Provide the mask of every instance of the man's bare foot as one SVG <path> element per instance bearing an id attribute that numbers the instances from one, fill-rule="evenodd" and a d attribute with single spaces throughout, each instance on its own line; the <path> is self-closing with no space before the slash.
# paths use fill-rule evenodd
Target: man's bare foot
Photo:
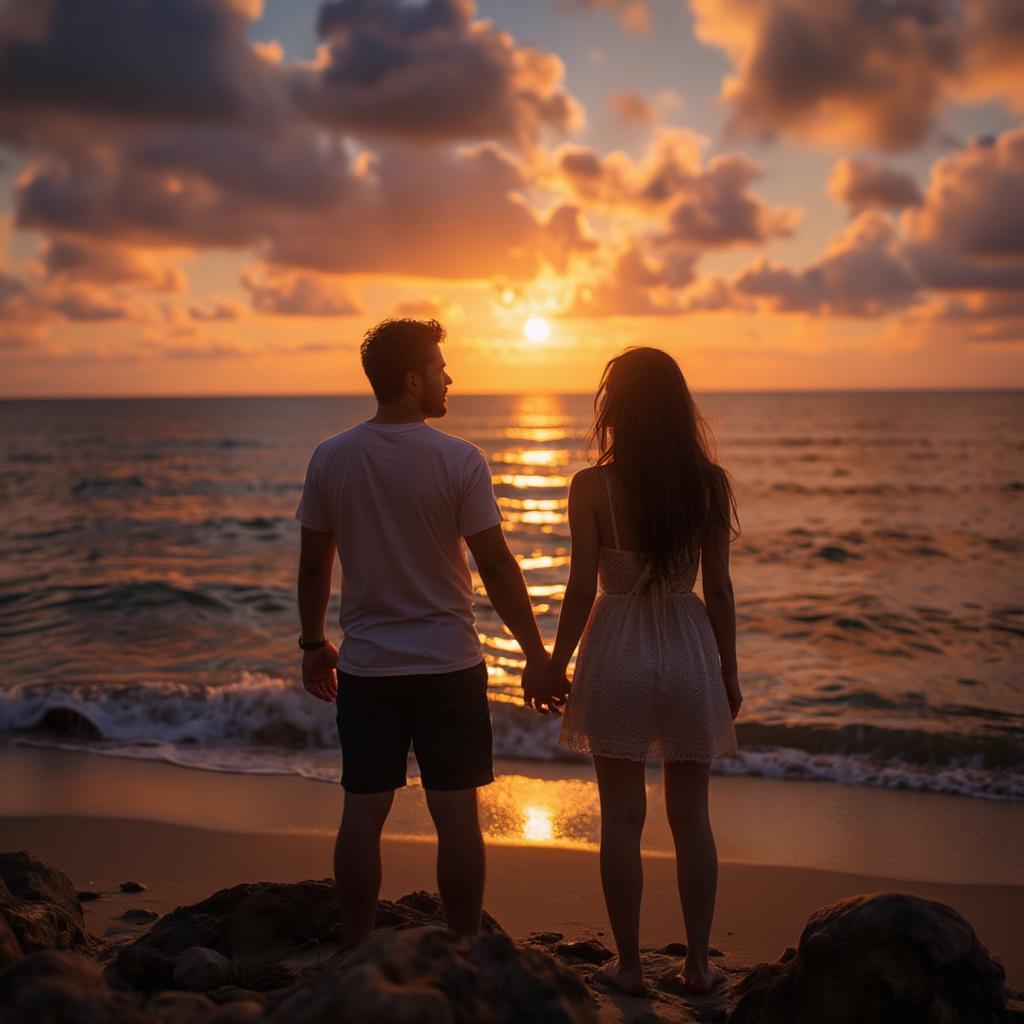
<path id="1" fill-rule="evenodd" d="M 594 977 L 599 979 L 627 994 L 634 996 L 645 996 L 647 991 L 641 968 L 638 964 L 635 968 L 623 969 L 617 958 L 607 962 L 602 968 L 594 972 Z"/>
<path id="2" fill-rule="evenodd" d="M 695 994 L 704 994 L 719 986 L 725 981 L 726 975 L 722 970 L 712 964 L 706 964 L 701 967 L 691 967 L 687 964 L 679 976 L 680 981 L 684 989 Z"/>

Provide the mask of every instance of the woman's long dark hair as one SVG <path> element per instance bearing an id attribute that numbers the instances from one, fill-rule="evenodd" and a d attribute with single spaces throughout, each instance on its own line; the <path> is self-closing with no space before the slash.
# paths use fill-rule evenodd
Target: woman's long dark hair
<path id="1" fill-rule="evenodd" d="M 620 507 L 627 515 L 640 550 L 650 558 L 654 578 L 666 576 L 679 561 L 697 561 L 705 535 L 711 530 L 728 529 L 733 536 L 738 535 L 735 501 L 728 475 L 714 460 L 710 432 L 691 395 L 679 366 L 669 354 L 649 346 L 627 349 L 607 363 L 596 394 L 592 440 L 598 448 L 597 466 L 612 466 Z"/>

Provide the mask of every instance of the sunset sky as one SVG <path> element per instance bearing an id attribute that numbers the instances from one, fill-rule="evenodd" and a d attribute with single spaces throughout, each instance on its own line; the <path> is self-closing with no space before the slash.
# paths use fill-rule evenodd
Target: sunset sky
<path id="1" fill-rule="evenodd" d="M 1024 1 L 1006 0 L 373 0 L 0 0 L 0 396 L 327 393 L 368 391 L 357 360 L 360 335 L 383 316 L 437 316 L 449 329 L 445 352 L 457 391 L 592 391 L 605 359 L 629 344 L 656 344 L 677 356 L 695 389 L 1023 386 L 1024 367 Z"/>

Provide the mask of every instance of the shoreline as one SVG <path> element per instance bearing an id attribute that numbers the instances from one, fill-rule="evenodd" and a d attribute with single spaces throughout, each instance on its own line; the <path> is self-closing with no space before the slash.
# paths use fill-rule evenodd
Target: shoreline
<path id="1" fill-rule="evenodd" d="M 829 871 L 859 876 L 942 884 L 1024 886 L 1024 859 L 1018 855 L 1024 828 L 1024 802 L 980 800 L 951 795 L 875 788 L 817 781 L 712 775 L 710 791 L 711 814 L 720 859 L 733 863 Z M 144 759 L 0 742 L 0 775 L 7 783 L 0 795 L 0 816 L 82 816 L 135 819 L 230 832 L 328 835 L 333 838 L 344 802 L 340 785 L 294 775 L 214 771 Z M 593 764 L 495 760 L 496 781 L 480 790 L 481 819 L 488 845 L 596 851 L 601 821 Z M 409 841 L 432 839 L 434 834 L 419 780 L 411 769 L 408 787 L 398 790 L 384 836 Z M 663 802 L 660 767 L 650 766 L 647 773 L 648 807 L 642 850 L 649 857 L 672 858 L 674 850 Z"/>
<path id="2" fill-rule="evenodd" d="M 1024 914 L 1024 866 L 1015 855 L 1024 823 L 1024 805 L 814 783 L 717 776 L 712 778 L 712 810 L 721 864 L 713 943 L 738 963 L 773 961 L 797 941 L 810 912 L 835 899 L 869 892 L 902 891 L 947 903 L 967 918 L 989 950 L 1005 962 L 1010 988 L 1024 989 L 1024 949 L 1018 939 Z M 132 934 L 118 916 L 131 908 L 162 914 L 243 882 L 318 879 L 330 876 L 334 835 L 343 800 L 341 788 L 296 777 L 213 773 L 168 764 L 0 744 L 0 849 L 27 849 L 67 872 L 78 889 L 101 890 L 105 896 L 82 905 L 92 933 Z M 591 767 L 502 762 L 499 782 L 487 788 L 488 872 L 485 906 L 516 939 L 535 931 L 560 931 L 570 939 L 598 936 L 610 943 L 594 844 L 559 841 L 543 833 L 546 825 L 585 821 L 596 792 Z M 651 771 L 644 857 L 643 945 L 656 946 L 683 939 L 682 919 L 659 792 L 660 772 Z M 434 850 L 418 782 L 401 791 L 384 843 L 384 899 L 417 890 L 435 891 Z M 128 879 L 149 887 L 137 895 L 123 894 L 117 887 Z"/>

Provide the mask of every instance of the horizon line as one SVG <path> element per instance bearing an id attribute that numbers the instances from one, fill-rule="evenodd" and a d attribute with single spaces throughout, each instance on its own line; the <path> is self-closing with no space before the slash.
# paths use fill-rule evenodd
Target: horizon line
<path id="1" fill-rule="evenodd" d="M 211 399 L 227 400 L 236 399 L 359 398 L 373 399 L 372 392 L 277 392 L 225 393 L 220 392 L 200 393 L 177 392 L 140 394 L 43 394 L 0 396 L 0 402 L 61 401 L 131 401 L 154 400 Z M 748 394 L 755 395 L 844 394 L 1011 393 L 1024 391 L 1024 385 L 976 385 L 972 386 L 944 386 L 780 388 L 726 388 L 692 389 L 696 395 L 725 395 Z M 455 398 L 546 397 L 571 397 L 594 396 L 593 390 L 535 392 L 531 391 L 483 391 L 459 392 Z"/>

